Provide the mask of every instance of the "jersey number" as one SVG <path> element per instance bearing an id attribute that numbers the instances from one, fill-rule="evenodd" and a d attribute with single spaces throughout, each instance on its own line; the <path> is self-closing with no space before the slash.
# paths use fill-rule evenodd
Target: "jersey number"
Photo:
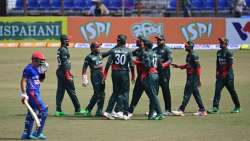
<path id="1" fill-rule="evenodd" d="M 126 57 L 125 54 L 115 54 L 116 59 L 115 64 L 119 64 L 124 65 L 126 61 Z"/>

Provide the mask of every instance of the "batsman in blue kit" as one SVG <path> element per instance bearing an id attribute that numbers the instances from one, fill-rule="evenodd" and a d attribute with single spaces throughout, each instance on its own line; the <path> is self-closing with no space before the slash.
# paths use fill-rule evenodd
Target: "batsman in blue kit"
<path id="1" fill-rule="evenodd" d="M 45 58 L 43 54 L 42 53 L 37 51 L 32 54 L 32 62 L 29 64 L 24 68 L 22 78 L 20 83 L 21 87 L 21 98 L 23 105 L 25 100 L 28 100 L 29 105 L 30 105 L 35 112 L 38 111 L 38 118 L 40 119 L 41 125 L 40 127 L 36 128 L 34 132 L 32 132 L 32 131 L 34 120 L 29 110 L 28 112 L 27 112 L 25 120 L 25 124 L 24 131 L 21 137 L 21 139 L 46 139 L 46 137 L 43 133 L 44 126 L 48 115 L 48 109 L 47 107 L 42 100 L 41 96 L 40 95 L 40 83 L 41 81 L 42 83 L 45 78 L 45 71 L 46 73 L 48 67 L 48 63 L 46 61 L 45 63 Z M 25 89 L 26 86 L 26 91 Z"/>

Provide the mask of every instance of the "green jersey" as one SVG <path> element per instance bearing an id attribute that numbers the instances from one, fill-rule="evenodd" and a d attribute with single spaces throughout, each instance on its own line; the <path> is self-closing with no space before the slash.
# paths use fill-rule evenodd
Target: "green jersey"
<path id="1" fill-rule="evenodd" d="M 148 50 L 143 52 L 142 62 L 144 67 L 144 71 L 148 72 L 149 69 L 154 68 L 156 69 L 158 65 L 159 61 L 156 53 L 151 49 Z"/>
<path id="2" fill-rule="evenodd" d="M 91 53 L 85 57 L 85 60 L 83 65 L 83 69 L 84 69 L 86 70 L 88 66 L 90 67 L 91 71 L 91 72 L 97 70 L 102 71 L 103 69 L 102 58 L 103 60 L 102 54 L 98 53 Z"/>
<path id="3" fill-rule="evenodd" d="M 134 64 L 132 62 L 132 53 L 130 49 L 123 46 L 118 46 L 114 48 L 113 48 L 111 53 L 110 54 L 110 55 L 107 62 L 106 68 L 109 68 L 110 65 L 112 65 L 112 70 L 125 71 L 129 71 L 129 67 L 133 69 L 134 68 Z"/>
<path id="4" fill-rule="evenodd" d="M 172 52 L 170 48 L 164 45 L 165 46 L 159 46 L 153 49 L 154 51 L 157 55 L 159 61 L 158 70 L 160 71 L 164 70 L 162 71 L 166 71 L 163 69 L 167 69 L 171 68 L 169 66 L 169 64 L 171 64 L 173 59 Z"/>
<path id="5" fill-rule="evenodd" d="M 66 70 L 70 70 L 71 68 L 71 64 L 69 51 L 67 47 L 65 46 L 60 46 L 62 47 L 58 48 L 57 53 L 57 58 L 58 68 L 60 68 Z"/>
<path id="6" fill-rule="evenodd" d="M 217 54 L 216 68 L 216 72 L 217 76 L 216 74 L 217 79 L 221 79 L 226 78 L 233 79 L 234 76 L 233 71 L 232 64 L 233 66 L 233 62 L 234 56 L 233 58 L 233 53 L 227 49 L 222 49 L 218 51 Z"/>
<path id="7" fill-rule="evenodd" d="M 187 70 L 187 77 L 192 76 L 197 76 L 199 75 L 197 71 L 200 67 L 199 58 L 199 56 L 192 51 L 192 52 L 187 54 L 186 58 Z"/>

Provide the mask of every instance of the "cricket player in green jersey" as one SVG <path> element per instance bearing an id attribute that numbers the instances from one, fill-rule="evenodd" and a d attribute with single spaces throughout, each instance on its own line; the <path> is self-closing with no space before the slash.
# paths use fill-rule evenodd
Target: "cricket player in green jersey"
<path id="1" fill-rule="evenodd" d="M 193 49 L 194 45 L 195 44 L 191 41 L 189 41 L 185 43 L 185 50 L 187 53 L 186 60 L 186 64 L 184 65 L 179 65 L 173 64 L 171 65 L 175 68 L 186 69 L 187 76 L 186 83 L 184 91 L 184 94 L 181 106 L 179 107 L 178 111 L 173 111 L 174 114 L 178 116 L 184 116 L 184 113 L 186 106 L 188 103 L 190 99 L 191 95 L 193 95 L 197 104 L 198 104 L 199 109 L 198 112 L 194 113 L 194 115 L 199 116 L 206 116 L 207 114 L 207 113 L 204 107 L 199 91 L 198 87 L 202 86 L 201 85 L 201 79 L 200 81 L 201 72 L 201 67 L 199 62 L 199 58 L 197 54 L 196 55 Z"/>
<path id="2" fill-rule="evenodd" d="M 235 106 L 231 112 L 232 113 L 237 113 L 241 112 L 239 99 L 235 89 L 234 82 L 233 62 L 234 56 L 233 58 L 233 53 L 227 48 L 228 44 L 228 39 L 221 37 L 223 38 L 219 38 L 220 47 L 221 49 L 217 52 L 216 69 L 216 76 L 215 93 L 213 101 L 213 106 L 209 111 L 208 109 L 208 113 L 212 114 L 219 113 L 219 104 L 221 96 L 221 92 L 224 87 L 226 87 L 230 94 L 232 99 Z"/>
<path id="3" fill-rule="evenodd" d="M 80 115 L 80 107 L 81 107 L 77 97 L 76 95 L 74 82 L 73 80 L 73 76 L 71 73 L 71 67 L 70 54 L 68 48 L 69 43 L 69 39 L 68 36 L 64 35 L 60 36 L 61 46 L 57 51 L 57 59 L 58 67 L 56 73 L 58 82 L 56 94 L 56 109 L 55 116 L 63 116 L 66 114 L 62 111 L 61 106 L 61 104 L 63 100 L 65 91 L 66 90 L 74 106 L 75 110 L 75 115 Z"/>
<path id="4" fill-rule="evenodd" d="M 91 74 L 90 72 L 91 81 L 93 88 L 94 93 L 89 102 L 88 106 L 82 111 L 84 116 L 91 116 L 91 112 L 96 103 L 97 104 L 97 108 L 96 115 L 94 116 L 98 117 L 102 116 L 102 112 L 104 103 L 105 93 L 105 81 L 103 81 L 104 73 L 103 65 L 102 61 L 103 59 L 102 54 L 101 54 L 99 49 L 101 45 L 100 43 L 94 42 L 90 44 L 91 53 L 85 57 L 85 59 L 82 70 L 82 86 L 86 87 L 88 84 L 88 80 L 86 72 L 89 65 Z"/>
<path id="5" fill-rule="evenodd" d="M 134 85 L 132 97 L 129 109 L 129 117 L 132 117 L 133 115 L 134 110 L 138 103 L 144 91 L 143 84 L 142 86 L 142 81 L 140 80 L 142 72 L 143 72 L 143 68 L 144 69 L 142 64 L 138 64 L 136 65 L 137 75 L 136 80 Z M 136 41 L 136 45 L 138 48 L 132 51 L 132 54 L 134 58 L 140 61 L 142 61 L 143 50 L 144 50 L 142 46 L 142 42 L 144 42 L 142 41 L 147 39 L 143 36 L 139 36 Z"/>
<path id="6" fill-rule="evenodd" d="M 143 50 L 142 51 L 142 57 L 141 62 L 139 59 L 133 60 L 136 65 L 141 64 L 142 64 L 143 68 L 142 74 L 140 76 L 140 80 L 142 83 L 142 85 L 149 99 L 149 110 L 148 119 L 151 120 L 161 120 L 165 117 L 164 116 L 161 109 L 159 100 L 157 96 L 158 95 L 159 87 L 159 78 L 157 68 L 159 62 L 158 59 L 157 55 L 152 49 L 153 45 L 151 41 L 147 40 L 143 40 L 142 45 Z M 153 113 L 156 112 L 156 114 L 154 117 Z"/>
<path id="7" fill-rule="evenodd" d="M 157 69 L 158 70 L 159 78 L 159 86 L 161 87 L 165 104 L 165 110 L 164 115 L 167 116 L 172 115 L 171 108 L 171 95 L 169 86 L 170 76 L 170 65 L 172 62 L 173 58 L 171 49 L 165 45 L 165 39 L 163 35 L 161 35 L 155 37 L 157 41 L 157 48 L 156 46 L 153 50 L 157 55 L 159 61 Z"/>
<path id="8" fill-rule="evenodd" d="M 128 119 L 128 112 L 129 106 L 128 101 L 130 84 L 129 77 L 129 71 L 131 71 L 131 79 L 133 82 L 135 77 L 134 70 L 134 66 L 132 62 L 132 54 L 130 49 L 125 47 L 126 43 L 126 39 L 127 39 L 126 35 L 121 34 L 117 36 L 117 47 L 113 48 L 106 65 L 104 74 L 105 76 L 105 80 L 110 66 L 112 67 L 112 73 L 113 91 L 112 95 L 114 96 L 116 100 L 118 105 L 120 106 L 121 110 L 123 113 L 119 118 L 127 120 Z M 103 115 L 107 118 L 110 119 L 114 119 L 111 114 L 112 110 L 113 110 L 114 106 L 112 102 L 114 100 L 109 100 L 109 102 L 106 111 Z"/>

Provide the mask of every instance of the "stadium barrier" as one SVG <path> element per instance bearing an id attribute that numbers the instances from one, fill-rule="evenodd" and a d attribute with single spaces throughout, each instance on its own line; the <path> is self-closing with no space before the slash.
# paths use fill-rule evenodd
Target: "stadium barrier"
<path id="1" fill-rule="evenodd" d="M 165 35 L 168 45 L 172 48 L 180 49 L 184 47 L 182 43 L 188 40 L 193 40 L 196 44 L 195 49 L 218 49 L 218 37 L 227 37 L 230 41 L 230 48 L 235 49 L 239 49 L 242 44 L 250 44 L 250 38 L 250 18 L 234 19 L 236 18 L 172 18 L 134 17 L 88 17 L 52 17 L 50 16 L 46 17 L 1 17 L 0 22 L 0 47 L 60 47 L 59 39 L 61 34 L 67 34 L 71 37 L 70 42 L 71 42 L 70 47 L 81 48 L 89 48 L 89 43 L 93 41 L 103 42 L 102 48 L 112 48 L 115 44 L 117 34 L 126 34 L 127 36 L 128 47 L 135 48 L 135 41 L 137 36 L 142 35 L 149 38 L 153 41 L 155 36 L 160 35 Z"/>
<path id="2" fill-rule="evenodd" d="M 13 43 L 0 43 L 0 48 L 15 48 L 19 47 L 19 43 L 15 42 Z"/>

